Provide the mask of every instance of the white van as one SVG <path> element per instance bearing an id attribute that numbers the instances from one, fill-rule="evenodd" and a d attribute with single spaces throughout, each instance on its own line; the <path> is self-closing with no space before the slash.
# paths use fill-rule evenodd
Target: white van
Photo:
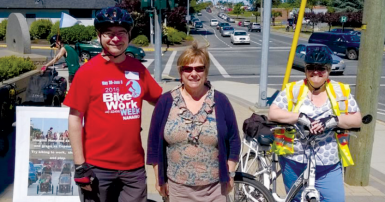
<path id="1" fill-rule="evenodd" d="M 216 19 L 211 19 L 210 22 L 210 26 L 217 26 L 218 24 L 218 20 Z"/>

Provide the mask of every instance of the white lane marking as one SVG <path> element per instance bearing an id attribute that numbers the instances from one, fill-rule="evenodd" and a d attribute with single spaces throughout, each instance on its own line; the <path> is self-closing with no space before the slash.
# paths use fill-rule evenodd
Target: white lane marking
<path id="1" fill-rule="evenodd" d="M 385 112 L 385 110 L 383 109 L 377 109 L 378 111 Z M 379 102 L 378 104 L 380 104 Z"/>
<path id="2" fill-rule="evenodd" d="M 213 63 L 217 68 L 224 78 L 229 78 L 231 77 L 226 71 L 221 64 L 217 61 L 213 55 L 209 52 L 209 54 L 210 58 Z"/>
<path id="3" fill-rule="evenodd" d="M 377 112 L 377 114 L 384 115 L 385 115 L 385 113 Z"/>
<path id="4" fill-rule="evenodd" d="M 380 105 L 385 106 L 385 104 L 381 103 L 377 103 Z"/>
<path id="5" fill-rule="evenodd" d="M 204 26 L 206 26 L 212 29 L 214 34 L 215 34 L 215 37 L 220 41 L 231 48 L 232 48 L 232 47 L 218 37 L 215 30 L 210 26 L 204 24 Z"/>
<path id="6" fill-rule="evenodd" d="M 177 51 L 173 51 L 166 64 L 165 68 L 162 73 L 162 75 L 164 75 L 168 76 L 170 73 L 172 66 L 172 64 L 176 55 Z"/>
<path id="7" fill-rule="evenodd" d="M 154 60 L 155 59 L 146 59 L 144 63 L 143 61 L 142 63 L 147 69 L 149 67 Z"/>

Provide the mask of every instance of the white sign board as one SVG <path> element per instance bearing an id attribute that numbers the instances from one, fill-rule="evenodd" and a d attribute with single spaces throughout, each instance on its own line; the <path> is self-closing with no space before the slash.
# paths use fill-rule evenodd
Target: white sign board
<path id="1" fill-rule="evenodd" d="M 44 201 L 57 202 L 79 202 L 78 187 L 73 181 L 74 172 L 73 156 L 68 136 L 68 122 L 69 108 L 39 107 L 16 107 L 16 149 L 15 172 L 13 202 L 40 202 Z"/>

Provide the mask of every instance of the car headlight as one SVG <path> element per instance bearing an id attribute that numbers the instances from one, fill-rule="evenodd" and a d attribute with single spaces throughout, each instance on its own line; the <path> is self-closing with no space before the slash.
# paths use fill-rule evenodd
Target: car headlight
<path id="1" fill-rule="evenodd" d="M 340 64 L 344 64 L 344 60 L 342 60 L 338 63 Z"/>
<path id="2" fill-rule="evenodd" d="M 144 51 L 142 50 L 140 50 L 140 53 L 144 53 Z"/>

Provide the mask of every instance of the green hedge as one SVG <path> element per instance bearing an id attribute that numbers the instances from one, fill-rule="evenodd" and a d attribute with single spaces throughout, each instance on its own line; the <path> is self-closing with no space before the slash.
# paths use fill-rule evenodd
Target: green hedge
<path id="1" fill-rule="evenodd" d="M 32 23 L 30 29 L 30 34 L 32 39 L 45 39 L 49 35 L 53 24 L 52 24 L 51 20 L 45 19 L 40 19 L 33 22 Z"/>
<path id="2" fill-rule="evenodd" d="M 190 35 L 186 37 L 186 41 L 193 41 L 194 40 L 193 36 Z"/>
<path id="3" fill-rule="evenodd" d="M 9 56 L 5 57 L 1 57 L 0 60 L 0 81 L 6 80 L 17 76 L 28 71 L 36 69 L 36 67 L 33 63 L 29 58 L 25 59 L 20 57 L 12 56 Z"/>
<path id="4" fill-rule="evenodd" d="M 73 25 L 75 26 L 60 29 L 60 35 L 62 39 L 63 42 L 73 44 L 79 41 L 87 41 L 91 40 L 97 36 L 96 33 L 94 26 L 87 26 L 87 27 L 83 25 Z M 47 40 L 49 40 L 53 35 L 57 35 L 58 33 L 60 22 L 58 21 L 52 26 L 51 33 L 48 35 Z"/>
<path id="5" fill-rule="evenodd" d="M 185 32 L 179 31 L 176 33 L 180 38 L 181 36 L 182 40 L 185 40 L 187 36 L 187 34 Z"/>
<path id="6" fill-rule="evenodd" d="M 1 40 L 5 39 L 6 35 L 7 23 L 8 22 L 6 19 L 4 20 L 0 23 L 0 40 Z"/>
<path id="7" fill-rule="evenodd" d="M 147 37 L 144 35 L 140 35 L 138 36 L 132 40 L 132 43 L 136 45 L 144 46 L 148 46 L 149 45 L 149 41 Z"/>

